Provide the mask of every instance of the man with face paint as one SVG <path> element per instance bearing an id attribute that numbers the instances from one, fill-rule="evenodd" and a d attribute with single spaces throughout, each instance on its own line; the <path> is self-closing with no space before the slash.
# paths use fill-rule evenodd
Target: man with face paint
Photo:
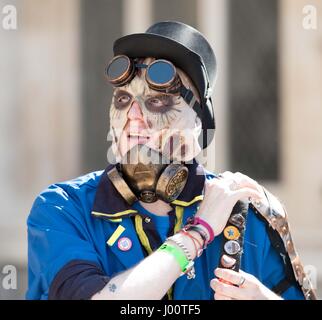
<path id="1" fill-rule="evenodd" d="M 28 299 L 101 299 L 105 300 L 128 299 L 314 299 L 315 295 L 310 280 L 306 277 L 290 236 L 285 210 L 277 199 L 255 181 L 240 173 L 227 172 L 217 175 L 205 170 L 194 158 L 211 142 L 215 125 L 210 95 L 216 75 L 216 61 L 214 53 L 204 36 L 192 27 L 179 22 L 168 21 L 155 24 L 144 33 L 122 37 L 114 43 L 114 57 L 106 68 L 107 79 L 114 87 L 113 98 L 110 107 L 110 131 L 115 162 L 102 171 L 94 172 L 70 181 L 52 185 L 38 196 L 28 217 L 29 273 Z"/>
<path id="2" fill-rule="evenodd" d="M 112 147 L 117 160 L 120 161 L 127 151 L 132 148 L 135 144 L 144 144 L 148 147 L 162 153 L 168 157 L 173 158 L 179 161 L 187 162 L 197 156 L 201 150 L 198 140 L 201 130 L 201 121 L 194 110 L 186 103 L 180 95 L 170 94 L 151 89 L 146 81 L 146 70 L 142 68 L 130 83 L 115 89 L 112 102 L 110 109 L 111 133 L 113 137 L 113 142 Z M 190 89 L 197 98 L 198 94 L 192 83 L 181 69 L 176 68 L 177 73 L 186 88 Z M 142 64 L 148 65 L 157 60 L 153 58 L 147 58 L 142 61 Z M 172 150 L 169 146 L 172 140 Z"/>
<path id="3" fill-rule="evenodd" d="M 117 162 L 123 164 L 124 160 L 128 162 L 129 155 L 135 156 L 136 152 L 141 154 L 150 151 L 155 154 L 155 158 L 158 162 L 160 156 L 160 160 L 171 162 L 186 163 L 194 159 L 201 150 L 198 139 L 201 132 L 201 120 L 189 104 L 177 93 L 166 91 L 161 92 L 156 89 L 151 88 L 146 79 L 152 65 L 165 64 L 165 61 L 157 60 L 153 58 L 144 58 L 139 64 L 145 68 L 139 69 L 133 79 L 115 88 L 112 103 L 110 108 L 111 134 L 113 138 L 112 148 Z M 183 72 L 168 62 L 184 88 L 188 89 L 195 96 L 199 95 L 191 81 Z M 171 207 L 166 199 L 161 200 L 155 195 L 147 202 L 138 194 L 136 199 L 144 200 L 146 207 L 150 207 L 153 212 L 161 207 L 166 208 L 170 211 Z M 160 174 L 155 174 L 156 167 L 152 167 L 151 184 L 155 184 L 156 177 L 160 178 Z M 116 61 L 125 57 L 118 56 L 112 60 L 107 70 L 111 69 Z M 146 180 L 142 175 L 136 175 L 137 181 Z M 184 174 L 179 165 L 177 175 Z M 153 190 L 140 190 L 150 195 Z M 146 173 L 151 168 L 144 168 Z M 119 191 L 123 188 L 118 189 L 117 181 L 115 186 Z M 116 169 L 112 169 L 114 175 Z M 154 187 L 150 185 L 150 189 Z M 133 203 L 128 201 L 130 205 Z"/>

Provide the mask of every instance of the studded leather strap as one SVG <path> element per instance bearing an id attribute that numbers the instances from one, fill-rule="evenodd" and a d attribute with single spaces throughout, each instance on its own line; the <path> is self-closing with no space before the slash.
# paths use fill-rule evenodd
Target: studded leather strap
<path id="1" fill-rule="evenodd" d="M 246 227 L 246 218 L 249 204 L 246 202 L 238 201 L 234 207 L 232 211 L 231 215 L 224 229 L 223 234 L 223 239 L 220 258 L 219 265 L 220 268 L 224 268 L 231 269 L 238 272 L 240 267 L 241 257 L 243 252 L 244 236 L 245 231 Z"/>

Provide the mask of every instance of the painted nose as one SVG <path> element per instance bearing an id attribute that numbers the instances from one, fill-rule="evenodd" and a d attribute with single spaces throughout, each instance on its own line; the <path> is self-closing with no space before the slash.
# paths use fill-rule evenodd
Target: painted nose
<path id="1" fill-rule="evenodd" d="M 134 100 L 128 112 L 128 119 L 131 120 L 143 120 L 143 114 L 140 106 L 138 102 Z"/>

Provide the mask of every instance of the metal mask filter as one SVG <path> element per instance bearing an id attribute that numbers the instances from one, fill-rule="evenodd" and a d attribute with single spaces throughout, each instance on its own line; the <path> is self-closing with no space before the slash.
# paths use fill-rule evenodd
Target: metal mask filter
<path id="1" fill-rule="evenodd" d="M 107 173 L 110 180 L 116 189 L 131 206 L 135 201 L 140 200 L 147 203 L 151 203 L 160 199 L 168 203 L 174 201 L 180 194 L 184 188 L 188 178 L 188 169 L 183 163 L 171 163 L 169 159 L 165 157 L 160 153 L 144 145 L 136 145 L 125 154 L 120 163 Z"/>

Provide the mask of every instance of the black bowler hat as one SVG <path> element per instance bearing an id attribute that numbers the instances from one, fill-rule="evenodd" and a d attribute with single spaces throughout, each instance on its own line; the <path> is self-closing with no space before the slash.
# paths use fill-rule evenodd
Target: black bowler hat
<path id="1" fill-rule="evenodd" d="M 210 45 L 203 35 L 197 30 L 190 26 L 180 22 L 174 21 L 163 21 L 155 24 L 148 28 L 146 32 L 127 35 L 116 40 L 113 49 L 115 55 L 123 54 L 133 58 L 144 57 L 153 57 L 166 59 L 174 63 L 174 65 L 181 69 L 190 77 L 197 89 L 201 100 L 201 105 L 203 117 L 202 121 L 203 133 L 203 148 L 207 147 L 213 137 L 214 130 L 209 131 L 206 137 L 206 129 L 215 129 L 215 122 L 213 108 L 211 98 L 211 93 L 215 82 L 216 74 L 216 57 Z"/>

